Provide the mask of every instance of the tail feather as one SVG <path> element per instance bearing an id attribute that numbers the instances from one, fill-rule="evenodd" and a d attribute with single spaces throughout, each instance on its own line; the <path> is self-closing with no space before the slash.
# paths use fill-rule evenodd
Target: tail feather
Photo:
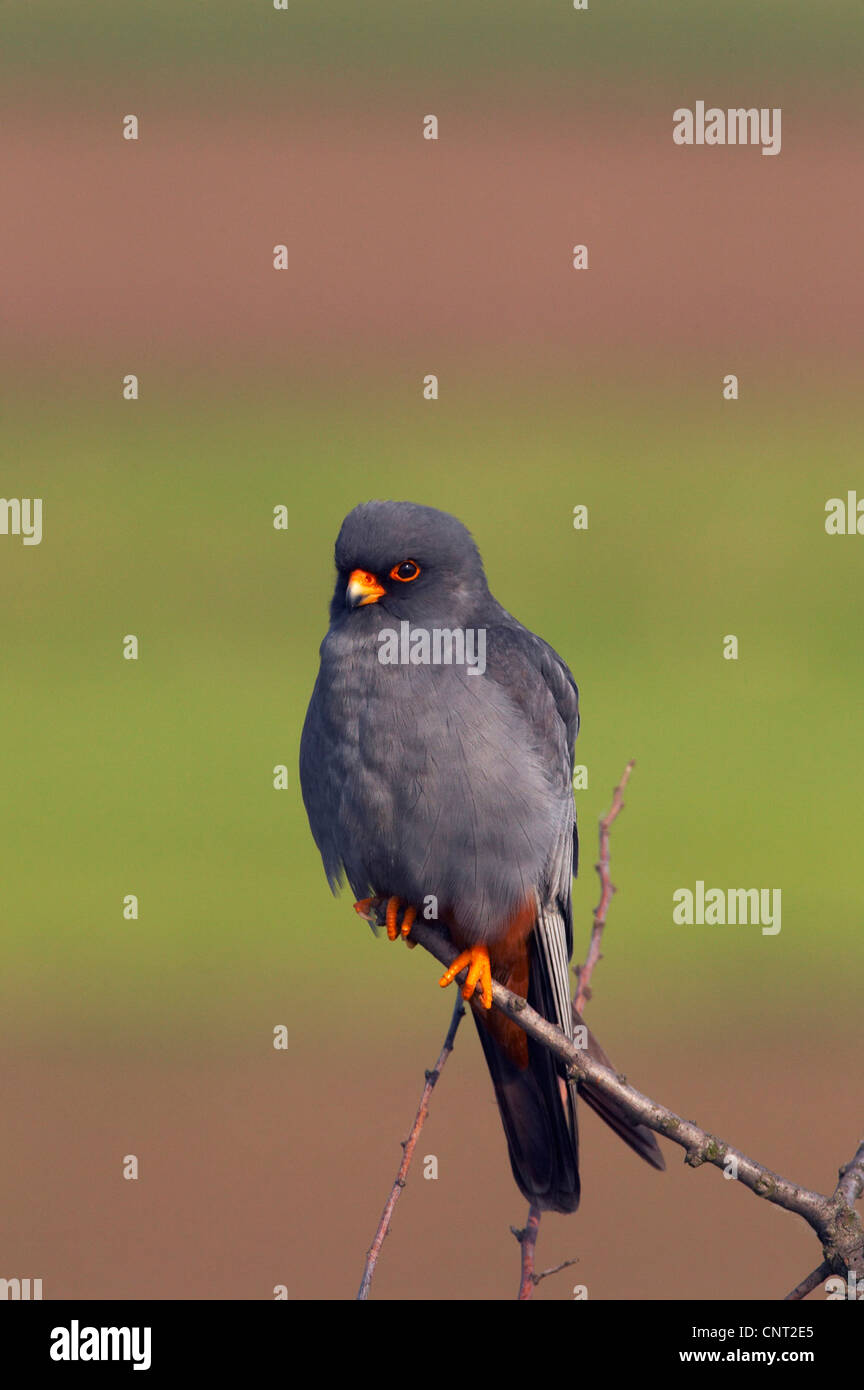
<path id="1" fill-rule="evenodd" d="M 554 1060 L 546 1049 L 537 1046 L 529 1039 L 529 1064 L 527 1068 L 518 1067 L 489 1031 L 477 1011 L 472 1009 L 491 1076 L 508 1146 L 513 1176 L 523 1196 L 542 1209 L 568 1213 L 577 1209 L 579 1201 L 578 1144 L 575 1110 L 575 1089 L 558 1076 Z"/>
<path id="2" fill-rule="evenodd" d="M 628 1115 L 614 1100 L 595 1089 L 591 1082 L 580 1082 L 577 1087 L 579 1095 L 592 1110 L 636 1153 L 651 1166 L 660 1171 L 665 1171 L 665 1160 L 654 1134 L 647 1126 L 633 1122 Z M 586 1051 L 591 1059 L 614 1071 L 614 1065 L 588 1027 Z M 574 1025 L 587 1027 L 574 1005 L 572 1010 Z"/>
<path id="3" fill-rule="evenodd" d="M 579 1095 L 584 1101 L 618 1136 L 623 1142 L 652 1167 L 660 1171 L 665 1171 L 665 1160 L 652 1131 L 643 1125 L 633 1123 L 624 1112 L 618 1109 L 615 1102 L 595 1091 L 589 1082 L 578 1085 Z"/>

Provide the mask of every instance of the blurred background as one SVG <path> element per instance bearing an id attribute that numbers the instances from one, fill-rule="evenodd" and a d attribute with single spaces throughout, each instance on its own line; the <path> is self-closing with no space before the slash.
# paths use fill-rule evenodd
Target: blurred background
<path id="1" fill-rule="evenodd" d="M 2 22 L 2 495 L 44 499 L 42 545 L 1 535 L 3 1145 L 3 1277 L 42 1278 L 45 1298 L 233 1298 L 351 1298 L 452 1004 L 428 955 L 389 946 L 328 892 L 300 799 L 295 760 L 332 586 L 332 544 L 344 513 L 367 497 L 409 498 L 455 512 L 475 533 L 495 595 L 566 658 L 581 688 L 582 871 L 575 887 L 576 956 L 584 956 L 596 897 L 596 825 L 630 756 L 637 764 L 611 844 L 615 896 L 587 1019 L 633 1084 L 789 1177 L 826 1191 L 862 1136 L 861 644 L 863 539 L 825 534 L 825 501 L 864 487 L 861 465 L 861 5 L 732 0 L 710 10 L 664 0 L 596 5 L 330 0 L 277 12 L 269 3 L 46 3 L 5 7 Z M 646 1169 L 582 1108 L 583 1204 L 576 1216 L 544 1218 L 538 1261 L 580 1263 L 539 1286 L 537 1298 L 673 1299 L 780 1298 L 820 1260 L 808 1228 L 667 1147 L 668 1173 Z M 417 1152 L 438 1156 L 437 1182 L 412 1172 L 379 1267 L 373 1298 L 515 1298 L 519 1253 L 508 1227 L 525 1221 L 478 1042 L 465 1022 Z M 672 110 L 706 105 L 782 108 L 783 153 L 673 145 Z M 672 892 L 700 880 L 709 886 L 781 888 L 783 928 L 672 926 Z M 575 243 L 589 246 L 589 271 L 570 268 Z M 139 661 L 121 659 L 127 633 L 139 636 Z M 425 115 L 438 115 L 439 141 L 421 138 Z M 141 122 L 138 142 L 121 138 L 127 113 Z M 140 399 L 122 399 L 126 374 L 139 376 Z M 426 374 L 439 376 L 440 399 L 422 399 Z M 722 399 L 726 374 L 739 376 L 740 399 Z M 739 637 L 739 661 L 721 658 L 728 633 Z M 572 529 L 575 505 L 589 507 L 589 530 Z M 288 270 L 272 269 L 275 244 L 288 245 Z M 123 920 L 123 896 L 135 893 L 140 918 Z M 121 1176 L 126 1154 L 140 1161 L 137 1183 Z M 289 767 L 289 788 L 273 789 L 275 765 Z"/>

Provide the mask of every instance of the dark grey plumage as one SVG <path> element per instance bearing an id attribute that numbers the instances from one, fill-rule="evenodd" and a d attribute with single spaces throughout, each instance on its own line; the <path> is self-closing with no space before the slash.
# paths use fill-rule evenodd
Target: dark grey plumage
<path id="1" fill-rule="evenodd" d="M 577 688 L 567 667 L 551 647 L 516 621 L 490 594 L 479 553 L 468 531 L 455 517 L 418 504 L 377 501 L 357 506 L 345 519 L 336 543 L 337 578 L 316 682 L 301 741 L 301 782 L 311 828 L 334 891 L 344 874 L 357 898 L 393 896 L 419 906 L 431 896 L 457 944 L 486 944 L 493 958 L 526 902 L 534 905 L 527 998 L 532 1005 L 572 1037 L 568 963 L 572 950 L 571 887 L 577 848 L 571 777 L 579 720 Z M 477 1007 L 474 1012 L 504 1122 L 514 1175 L 525 1196 L 545 1207 L 569 1212 L 578 1204 L 579 1191 L 574 1088 L 548 1052 L 528 1042 L 529 1066 L 497 1037 Z M 464 664 L 381 664 L 381 629 L 397 630 L 404 620 L 413 628 L 484 632 L 486 672 L 472 675 Z M 376 600 L 354 608 L 347 599 L 349 577 L 359 570 L 377 578 L 381 592 Z M 420 571 L 410 584 L 389 578 L 394 567 L 410 559 Z"/>
<path id="2" fill-rule="evenodd" d="M 466 529 L 454 517 L 414 504 L 383 502 L 362 505 L 347 516 L 336 544 L 337 584 L 331 607 L 331 626 L 321 646 L 321 667 L 305 725 L 301 749 L 301 778 L 311 827 L 333 886 L 343 871 L 358 899 L 382 888 L 413 903 L 434 892 L 442 903 L 458 903 L 463 925 L 481 940 L 491 940 L 529 893 L 543 883 L 569 901 L 573 832 L 570 748 L 578 726 L 578 696 L 571 676 L 554 652 L 507 613 L 489 593 L 478 552 Z M 416 625 L 486 631 L 486 676 L 471 676 L 465 666 L 380 664 L 378 632 L 405 619 Z M 346 609 L 344 597 L 348 573 L 359 568 L 383 576 L 408 555 L 422 567 L 418 581 L 356 611 Z"/>

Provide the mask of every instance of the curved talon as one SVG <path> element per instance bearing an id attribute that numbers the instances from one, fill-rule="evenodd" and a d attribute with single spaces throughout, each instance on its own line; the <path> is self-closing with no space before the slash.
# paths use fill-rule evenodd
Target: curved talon
<path id="1" fill-rule="evenodd" d="M 464 951 L 456 958 L 439 981 L 440 987 L 446 987 L 468 965 L 468 976 L 461 992 L 464 999 L 471 999 L 475 989 L 479 982 L 481 1003 L 488 1010 L 492 1005 L 492 981 L 490 960 L 487 947 L 481 944 Z"/>
<path id="2" fill-rule="evenodd" d="M 417 914 L 417 908 L 414 906 L 408 906 L 404 912 L 401 928 L 401 932 L 403 939 L 407 939 Z"/>
<path id="3" fill-rule="evenodd" d="M 353 903 L 354 910 L 363 917 L 368 919 L 369 915 L 376 900 L 373 896 Z"/>

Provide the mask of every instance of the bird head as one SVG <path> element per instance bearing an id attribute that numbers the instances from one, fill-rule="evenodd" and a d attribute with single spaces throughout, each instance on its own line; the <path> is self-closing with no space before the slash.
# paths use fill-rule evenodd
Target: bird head
<path id="1" fill-rule="evenodd" d="M 356 506 L 345 518 L 335 545 L 337 580 L 331 607 L 331 620 L 367 610 L 383 610 L 393 618 L 421 619 L 433 613 L 446 614 L 453 622 L 471 611 L 488 592 L 480 554 L 467 528 L 453 516 L 429 507 L 407 502 L 373 501 Z"/>

